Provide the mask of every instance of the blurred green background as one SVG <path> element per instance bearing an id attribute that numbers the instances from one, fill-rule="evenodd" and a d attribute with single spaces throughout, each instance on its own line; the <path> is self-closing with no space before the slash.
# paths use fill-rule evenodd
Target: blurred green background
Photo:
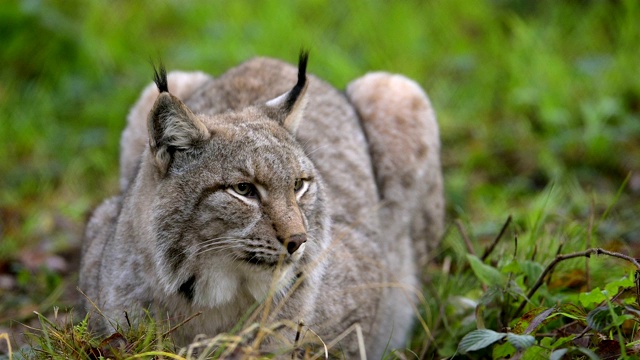
<path id="1" fill-rule="evenodd" d="M 619 242 L 629 250 L 639 241 L 640 153 L 640 3 L 636 1 L 472 0 L 424 1 L 285 1 L 78 1 L 4 0 L 0 8 L 0 272 L 18 279 L 11 292 L 34 298 L 27 285 L 35 276 L 27 259 L 39 254 L 76 254 L 87 213 L 104 198 L 117 192 L 118 146 L 127 111 L 152 76 L 151 60 L 161 59 L 169 69 L 202 70 L 215 76 L 251 56 L 271 56 L 294 62 L 301 46 L 311 49 L 309 70 L 339 88 L 367 71 L 380 70 L 402 73 L 418 81 L 428 92 L 440 120 L 449 223 L 459 217 L 472 229 L 474 240 L 495 234 L 510 213 L 517 229 L 524 232 L 540 224 L 531 217 L 542 205 L 546 217 L 574 221 L 607 214 L 598 231 L 598 243 Z M 57 287 L 61 279 L 45 276 L 41 297 Z M 6 301 L 0 308 L 0 322 L 16 314 Z M 31 266 L 50 265 L 46 260 Z"/>

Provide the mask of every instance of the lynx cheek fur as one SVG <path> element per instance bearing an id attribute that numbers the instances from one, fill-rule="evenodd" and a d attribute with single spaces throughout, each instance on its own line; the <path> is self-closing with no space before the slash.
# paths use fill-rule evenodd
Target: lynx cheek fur
<path id="1" fill-rule="evenodd" d="M 368 358 L 379 359 L 389 350 L 405 347 L 417 303 L 418 273 L 430 245 L 441 235 L 443 223 L 443 197 L 438 128 L 428 98 L 417 84 L 399 75 L 373 72 L 349 84 L 345 96 L 315 77 L 306 75 L 307 53 L 301 53 L 298 69 L 277 60 L 255 58 L 214 79 L 202 73 L 156 73 L 156 87 L 149 86 L 131 111 L 121 144 L 121 193 L 98 206 L 87 226 L 80 275 L 80 288 L 87 296 L 83 310 L 94 311 L 94 305 L 116 323 L 125 324 L 124 311 L 131 316 L 145 309 L 158 318 L 170 318 L 174 324 L 198 312 L 203 312 L 179 329 L 179 341 L 186 344 L 199 334 L 214 335 L 232 329 L 254 304 L 270 302 L 274 321 L 288 320 L 295 325 L 301 321 L 328 343 L 357 323 L 362 328 Z M 337 346 L 350 359 L 361 353 L 353 330 Z M 111 322 L 94 314 L 92 326 L 106 334 L 113 330 Z M 292 345 L 294 332 L 283 330 Z"/>

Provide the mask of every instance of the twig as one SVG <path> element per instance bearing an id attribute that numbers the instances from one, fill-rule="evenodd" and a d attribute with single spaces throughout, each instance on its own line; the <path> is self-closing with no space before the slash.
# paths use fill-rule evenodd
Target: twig
<path id="1" fill-rule="evenodd" d="M 128 313 L 127 311 L 124 311 L 124 315 L 129 328 L 132 328 L 131 322 L 129 318 Z"/>
<path id="2" fill-rule="evenodd" d="M 640 271 L 640 263 L 634 258 L 630 256 L 615 252 L 602 249 L 603 248 L 591 248 L 584 251 L 561 255 L 557 255 L 555 259 L 547 266 L 534 285 L 529 291 L 525 299 L 521 303 L 515 314 L 516 317 L 520 314 L 526 305 L 528 300 L 533 296 L 538 289 L 543 283 L 545 278 L 554 268 L 559 262 L 573 258 L 584 257 L 589 257 L 594 254 L 598 255 L 602 254 L 622 259 L 632 263 L 636 267 L 637 271 Z"/>
<path id="3" fill-rule="evenodd" d="M 466 246 L 469 253 L 475 256 L 476 254 L 472 244 L 460 220 L 456 218 L 455 223 L 464 241 Z"/>
<path id="4" fill-rule="evenodd" d="M 202 314 L 202 312 L 197 312 L 175 326 L 173 327 L 163 334 L 162 333 L 162 337 L 165 337 L 173 332 L 185 324 L 190 321 L 194 318 Z"/>
<path id="5" fill-rule="evenodd" d="M 512 215 L 509 215 L 507 219 L 496 238 L 494 240 L 488 248 L 486 248 L 481 258 L 483 262 L 484 261 L 485 261 L 488 256 L 492 253 L 499 241 L 502 237 L 506 231 L 507 227 L 508 227 L 512 220 Z"/>
<path id="6" fill-rule="evenodd" d="M 546 283 L 548 287 L 551 283 L 553 274 L 553 269 L 551 269 L 548 274 L 546 282 Z M 561 255 L 564 244 L 564 240 L 563 242 L 561 242 L 556 252 L 556 257 L 560 256 Z"/>

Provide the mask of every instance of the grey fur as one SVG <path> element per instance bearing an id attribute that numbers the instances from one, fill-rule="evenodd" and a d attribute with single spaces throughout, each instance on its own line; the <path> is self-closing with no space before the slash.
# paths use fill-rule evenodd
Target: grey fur
<path id="1" fill-rule="evenodd" d="M 328 343 L 356 323 L 362 327 L 368 358 L 377 359 L 392 348 L 404 348 L 415 316 L 416 292 L 420 291 L 419 273 L 431 245 L 441 236 L 443 225 L 443 196 L 438 127 L 429 100 L 417 84 L 402 76 L 376 72 L 357 79 L 347 87 L 346 96 L 312 75 L 308 85 L 289 115 L 293 120 L 270 119 L 278 97 L 296 84 L 297 68 L 274 59 L 256 58 L 240 65 L 215 79 L 201 73 L 169 73 L 169 93 L 160 94 L 150 85 L 131 111 L 121 144 L 121 194 L 98 206 L 87 226 L 80 275 L 80 290 L 110 318 L 122 324 L 125 309 L 131 316 L 147 308 L 156 316 L 176 323 L 199 311 L 204 312 L 177 331 L 178 341 L 185 345 L 199 334 L 213 335 L 231 330 L 253 304 L 266 299 L 271 284 L 278 283 L 273 300 L 273 321 L 290 320 L 294 325 L 301 321 Z M 352 332 L 336 346 L 350 359 L 359 355 L 356 333 Z M 232 186 L 244 183 L 255 184 L 258 198 L 242 197 Z M 110 322 L 93 315 L 93 327 L 106 334 L 113 330 Z M 289 238 L 305 244 L 291 254 L 286 251 Z M 306 179 L 304 192 L 293 192 L 295 179 Z M 160 111 L 171 126 L 153 127 Z M 283 336 L 293 343 L 294 329 L 283 329 Z M 174 141 L 177 148 L 167 152 L 166 141 Z M 84 311 L 96 310 L 89 301 L 84 301 Z M 164 106 L 174 112 L 161 111 Z"/>

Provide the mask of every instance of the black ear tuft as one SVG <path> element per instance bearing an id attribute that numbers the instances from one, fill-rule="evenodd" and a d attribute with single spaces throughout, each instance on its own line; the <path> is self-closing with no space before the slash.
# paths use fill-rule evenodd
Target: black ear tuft
<path id="1" fill-rule="evenodd" d="M 284 110 L 287 112 L 291 111 L 298 98 L 305 87 L 307 82 L 306 69 L 309 55 L 309 51 L 305 49 L 302 49 L 299 54 L 298 69 L 298 77 L 297 82 L 293 89 L 289 93 L 285 101 Z"/>
<path id="2" fill-rule="evenodd" d="M 155 65 L 153 66 L 154 70 L 154 81 L 160 92 L 160 93 L 165 92 L 169 92 L 168 85 L 166 69 L 162 63 L 159 64 L 159 69 L 156 68 Z"/>

